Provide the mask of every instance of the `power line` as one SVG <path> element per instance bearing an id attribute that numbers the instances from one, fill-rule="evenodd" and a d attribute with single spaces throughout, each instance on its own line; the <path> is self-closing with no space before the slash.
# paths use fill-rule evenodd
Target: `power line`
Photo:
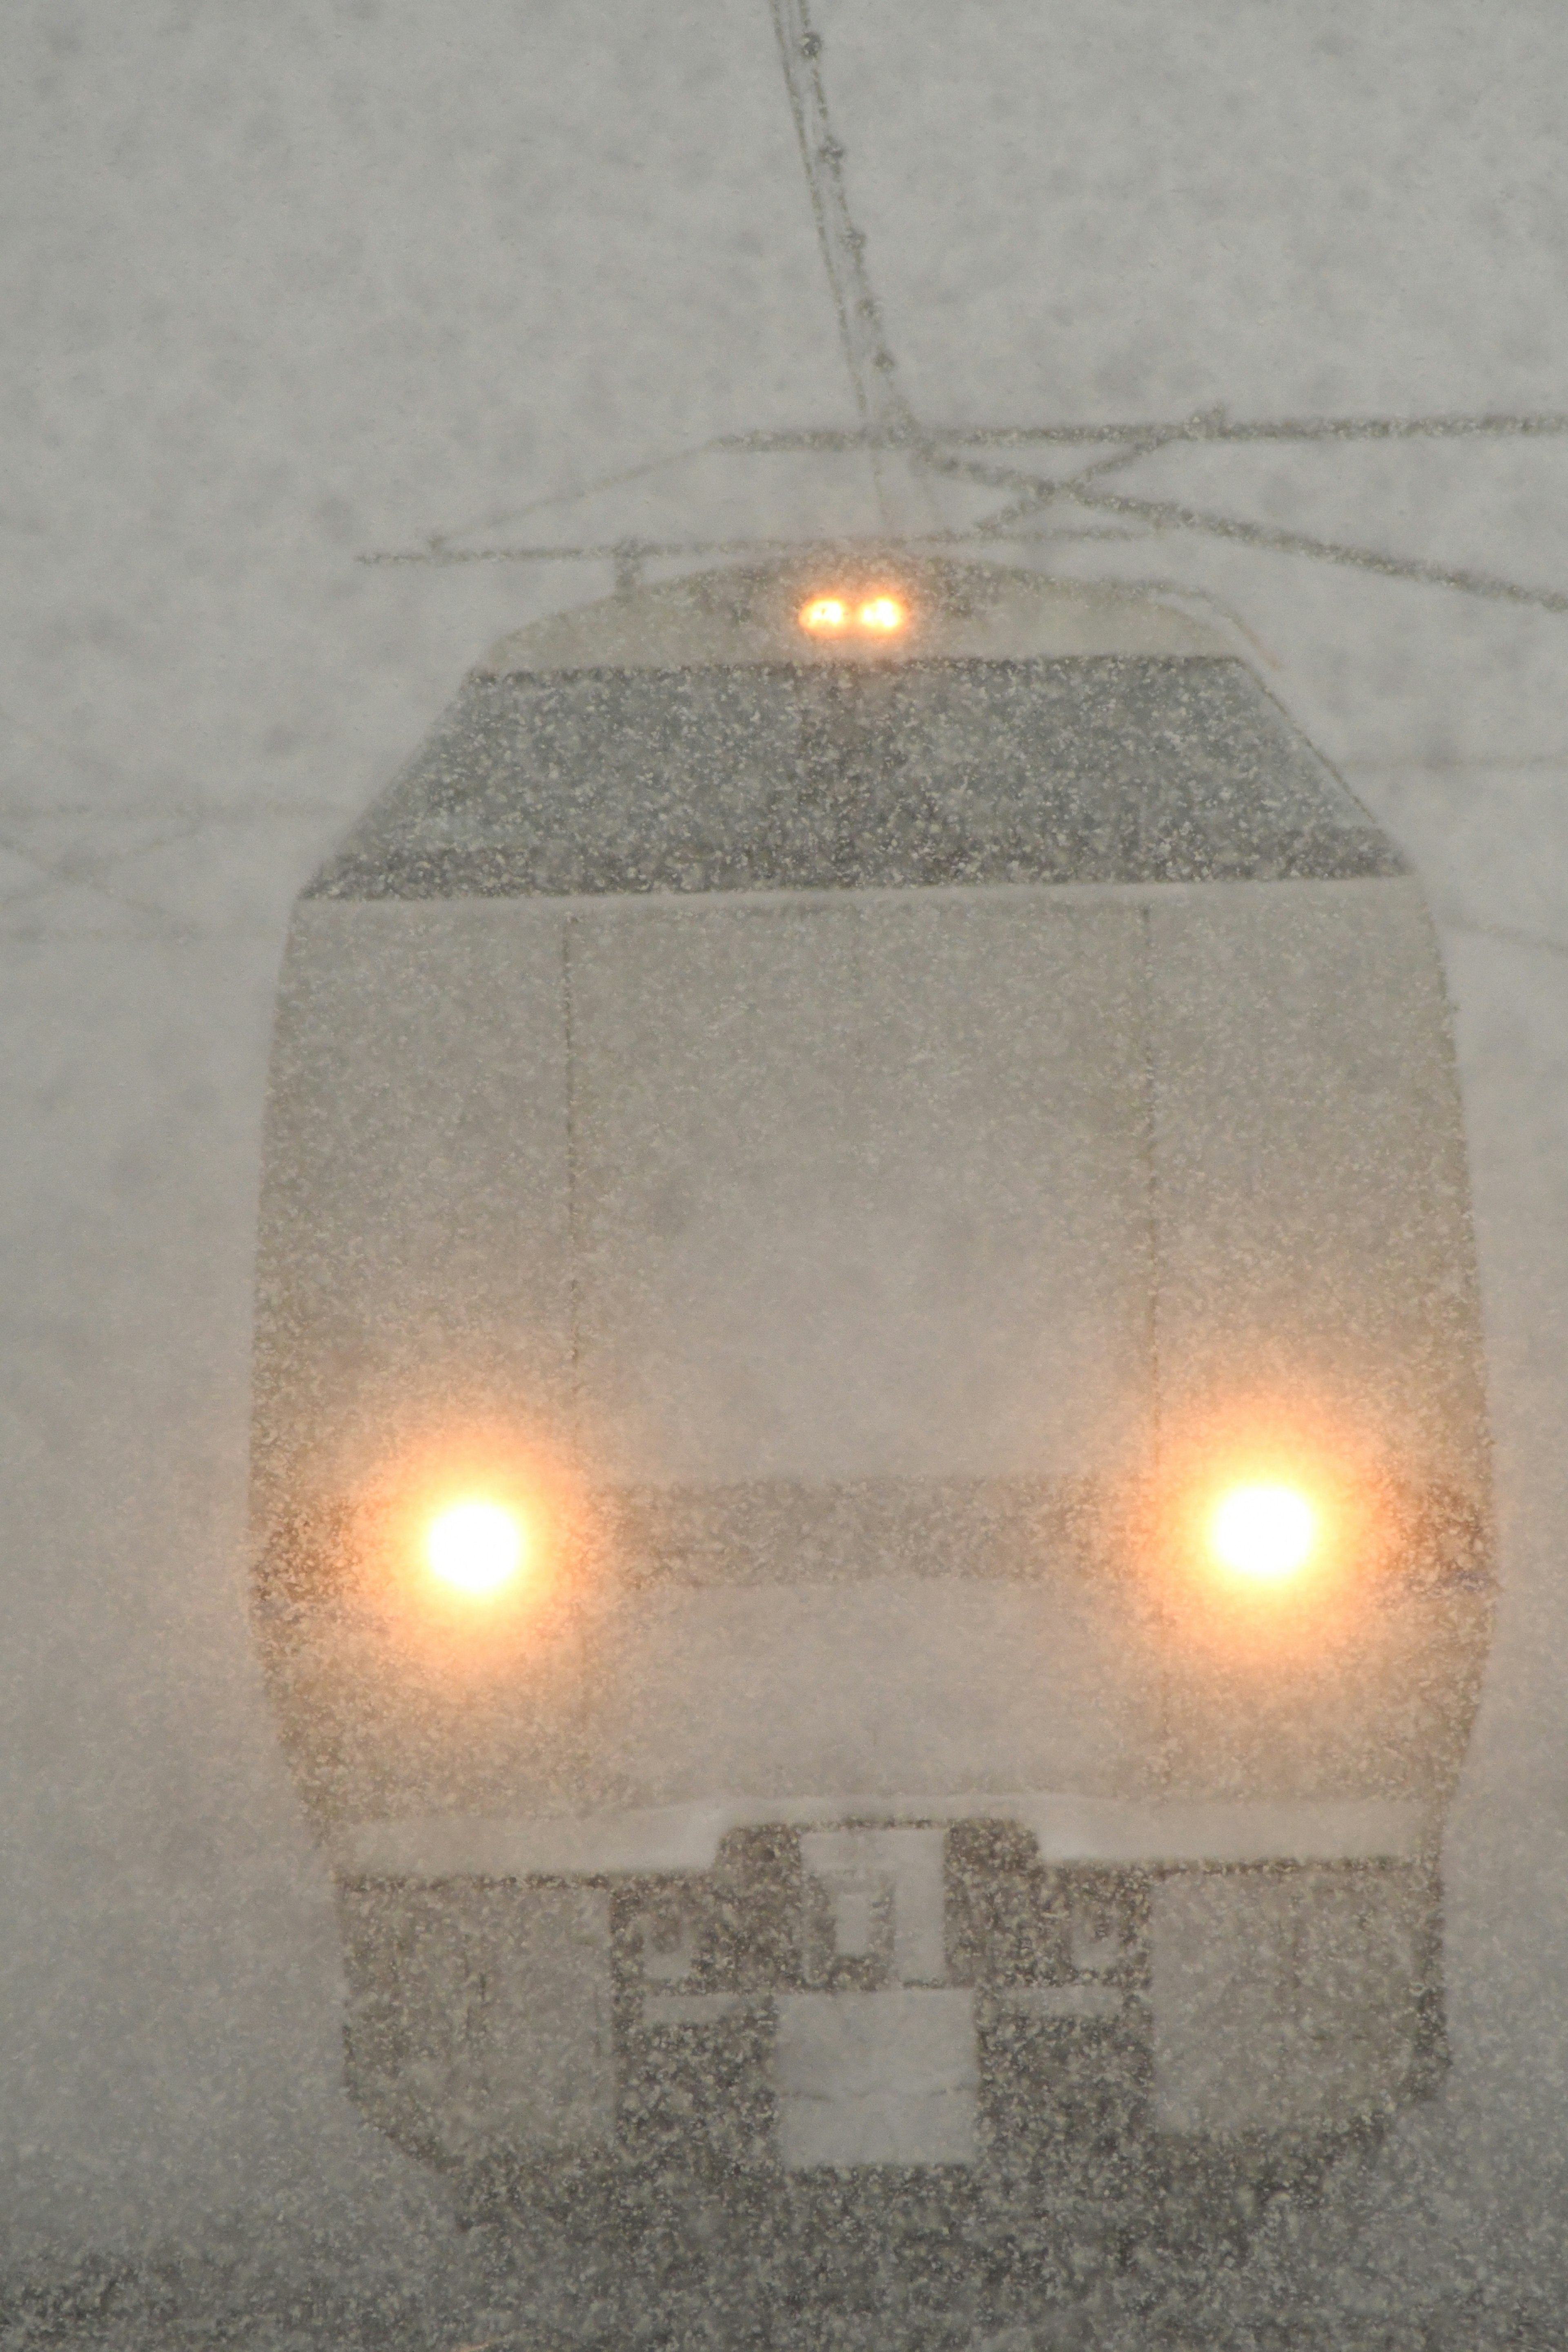
<path id="1" fill-rule="evenodd" d="M 1058 480 L 963 458 L 964 446 L 1108 446 L 1114 451 L 1102 468 L 1127 464 L 1159 448 L 1194 443 L 1249 443 L 1553 437 L 1568 435 L 1568 412 L 1229 420 L 1215 413 L 1181 420 L 994 426 L 940 425 L 922 429 L 916 462 L 932 472 L 953 475 L 1022 494 L 1015 510 L 985 519 L 984 537 L 1074 488 L 1103 469 L 1099 466 Z M 767 536 L 657 542 L 629 539 L 570 545 L 542 543 L 466 549 L 453 544 L 470 525 L 437 532 L 415 548 L 364 551 L 354 560 L 369 565 L 607 560 L 745 552 L 847 544 L 844 540 L 798 540 Z M 652 473 L 715 454 L 848 453 L 870 447 L 870 435 L 854 428 L 805 427 L 728 435 L 607 476 L 568 492 L 547 494 L 494 520 L 513 520 L 554 504 L 572 504 Z M 973 530 L 885 534 L 903 543 L 931 544 L 977 536 Z M 1219 529 L 1216 520 L 1164 502 L 1166 527 L 1180 514 L 1190 516 L 1191 529 Z M 1294 533 L 1300 552 L 1324 552 L 1330 544 Z M 1445 575 L 1446 584 L 1466 584 L 1485 575 L 1460 571 Z M 1224 528 L 1239 537 L 1265 529 L 1240 523 Z"/>
<path id="2" fill-rule="evenodd" d="M 1158 529 L 1184 529 L 1239 542 L 1361 569 L 1389 577 L 1452 589 L 1484 599 L 1509 602 L 1556 614 L 1568 613 L 1568 593 L 1518 583 L 1469 568 L 1443 566 L 1418 559 L 1409 559 L 1277 527 L 1218 516 L 1168 501 L 1142 499 L 1107 492 L 1068 490 L 1075 501 L 1100 510 L 1140 520 Z"/>
<path id="3" fill-rule="evenodd" d="M 921 430 L 898 381 L 897 368 L 865 261 L 866 237 L 850 215 L 844 178 L 845 150 L 833 132 L 821 69 L 822 41 L 811 26 L 806 0 L 771 0 L 772 15 L 824 262 L 837 314 L 846 360 L 868 446 L 911 446 L 923 440 Z"/>
<path id="4" fill-rule="evenodd" d="M 922 449 L 952 445 L 1023 446 L 1039 443 L 1082 444 L 1156 441 L 1218 442 L 1552 436 L 1568 434 L 1568 412 L 1520 412 L 1443 413 L 1423 415 L 1317 415 L 1235 420 L 1221 407 L 1178 420 L 1097 420 L 1032 425 L 942 425 L 919 427 Z M 714 449 L 756 452 L 851 449 L 864 445 L 864 435 L 853 429 L 806 427 L 763 430 L 720 436 L 689 456 Z"/>
<path id="5" fill-rule="evenodd" d="M 609 475 L 573 496 L 580 499 L 710 453 L 868 452 L 885 530 L 878 540 L 763 537 L 458 547 L 458 530 L 433 534 L 420 549 L 369 551 L 356 560 L 368 564 L 448 566 L 496 562 L 612 562 L 618 589 L 635 586 L 647 561 L 897 546 L 930 548 L 994 543 L 1052 503 L 1068 502 L 1152 530 L 1182 530 L 1557 614 L 1568 613 L 1568 593 L 1508 580 L 1473 568 L 1447 566 L 1208 512 L 1174 500 L 1131 498 L 1097 486 L 1104 477 L 1161 449 L 1181 445 L 1352 442 L 1537 437 L 1568 435 L 1568 411 L 1233 419 L 1223 406 L 1165 422 L 1100 421 L 1039 425 L 924 426 L 903 392 L 866 260 L 866 237 L 850 213 L 845 181 L 846 151 L 833 131 L 822 70 L 822 41 L 810 22 L 808 0 L 769 1 L 818 238 L 860 423 L 857 429 L 809 428 L 723 436 L 672 459 L 655 460 Z M 898 500 L 881 457 L 892 450 L 905 455 L 915 477 L 947 476 L 1012 493 L 1010 504 L 963 530 L 899 528 Z M 1107 449 L 1109 454 L 1055 480 L 963 456 L 963 450 L 1053 446 Z M 511 519 L 567 499 L 546 496 L 513 511 Z"/>

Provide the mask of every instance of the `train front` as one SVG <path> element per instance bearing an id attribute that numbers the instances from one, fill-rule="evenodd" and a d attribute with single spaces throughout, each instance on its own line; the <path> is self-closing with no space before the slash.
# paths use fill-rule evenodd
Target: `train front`
<path id="1" fill-rule="evenodd" d="M 710 2184 L 1020 2198 L 1287 2154 L 1356 2131 L 1431 2082 L 1441 2054 L 1438 1846 L 1487 1639 L 1486 1443 L 1463 1150 L 1439 967 L 1420 892 L 1398 856 L 1224 643 L 1169 607 L 989 567 L 732 571 L 632 593 L 505 640 L 296 909 L 280 991 L 263 1198 L 255 1434 L 256 1624 L 292 1763 L 340 1886 L 353 2094 L 405 2147 L 512 2197 L 555 2179 L 679 2173 Z"/>

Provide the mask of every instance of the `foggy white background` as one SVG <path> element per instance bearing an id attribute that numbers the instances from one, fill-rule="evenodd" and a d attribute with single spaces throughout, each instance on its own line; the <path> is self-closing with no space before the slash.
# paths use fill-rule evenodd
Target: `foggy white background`
<path id="1" fill-rule="evenodd" d="M 726 432 L 854 420 L 763 0 L 10 0 L 6 26 L 0 471 L 0 1451 L 4 1472 L 0 2211 L 18 2259 L 346 2215 L 367 2234 L 444 2228 L 440 2197 L 355 2119 L 340 2092 L 335 1933 L 247 1646 L 242 1549 L 252 1235 L 270 999 L 291 894 L 505 626 L 607 589 L 607 568 L 372 570 L 352 560 Z M 1495 410 L 1568 408 L 1568 15 L 1552 0 L 817 0 L 826 77 L 892 342 L 918 411 L 936 422 Z M 1443 926 L 1470 1125 L 1498 1449 L 1504 1596 L 1482 1719 L 1447 1852 L 1451 2078 L 1382 2152 L 1371 2184 L 1309 2226 L 1294 2254 L 1301 2292 L 1396 2308 L 1484 2283 L 1501 2299 L 1568 2295 L 1568 620 L 1173 533 L 1126 546 L 1068 540 L 1034 554 L 1056 571 L 1178 579 L 1222 597 L 1257 635 L 1266 678 L 1418 862 Z M 1168 453 L 1127 473 L 1126 488 L 1568 589 L 1568 440 Z M 669 519 L 636 488 L 619 494 L 620 531 Z M 530 520 L 532 535 L 579 535 L 566 506 Z"/>

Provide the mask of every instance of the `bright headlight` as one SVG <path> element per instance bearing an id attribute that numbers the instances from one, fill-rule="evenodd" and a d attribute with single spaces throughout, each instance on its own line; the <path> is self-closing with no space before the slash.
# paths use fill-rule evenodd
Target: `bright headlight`
<path id="1" fill-rule="evenodd" d="M 524 1523 L 517 1512 L 484 1499 L 468 1499 L 447 1506 L 432 1519 L 426 1533 L 426 1559 L 431 1572 L 438 1580 L 476 1598 L 494 1594 L 518 1576 L 526 1558 L 527 1536 Z"/>
<path id="2" fill-rule="evenodd" d="M 1318 1517 L 1310 1502 L 1300 1490 L 1284 1484 L 1262 1483 L 1239 1486 L 1223 1496 L 1213 1509 L 1208 1528 L 1209 1549 L 1217 1562 L 1236 1575 L 1258 1582 L 1280 1582 L 1295 1575 L 1309 1561 L 1318 1539 Z"/>

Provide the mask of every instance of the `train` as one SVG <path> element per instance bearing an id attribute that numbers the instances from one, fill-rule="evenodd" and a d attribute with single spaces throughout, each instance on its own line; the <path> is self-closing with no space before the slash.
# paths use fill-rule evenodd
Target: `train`
<path id="1" fill-rule="evenodd" d="M 282 1740 L 338 1892 L 351 2095 L 398 2145 L 512 2211 L 568 2181 L 679 2178 L 756 2199 L 1015 2200 L 1078 2180 L 1091 2205 L 1150 2178 L 1283 2179 L 1426 2094 L 1442 2074 L 1441 1841 L 1487 1655 L 1492 1581 L 1485 1382 L 1462 1120 L 1440 958 L 1419 880 L 1219 625 L 1161 593 L 890 549 L 805 551 L 641 583 L 506 636 L 296 903 L 279 984 L 260 1204 L 253 1442 L 253 1623 Z"/>

